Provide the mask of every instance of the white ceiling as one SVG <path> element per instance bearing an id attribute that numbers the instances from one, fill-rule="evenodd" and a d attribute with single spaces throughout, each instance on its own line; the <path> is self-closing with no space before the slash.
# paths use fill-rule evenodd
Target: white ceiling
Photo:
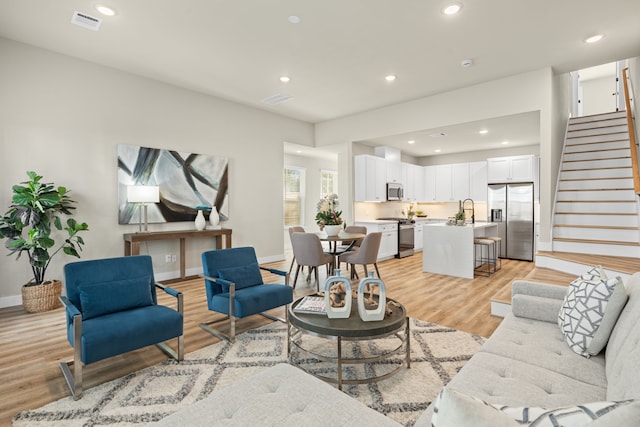
<path id="1" fill-rule="evenodd" d="M 97 0 L 0 0 L 0 36 L 290 117 L 315 123 L 549 66 L 558 74 L 640 55 L 640 0 L 458 0 L 464 7 L 456 16 L 444 16 L 440 9 L 449 2 L 442 0 L 406 0 L 399 2 L 384 0 L 234 0 L 100 0 L 118 11 L 115 17 L 105 17 L 100 31 L 96 32 L 70 24 L 74 10 L 100 17 L 95 8 Z M 260 101 L 275 94 L 289 95 L 293 99 L 275 106 L 268 106 Z M 602 42 L 591 45 L 582 41 L 595 33 L 605 33 Z M 301 17 L 299 25 L 287 22 L 291 14 Z M 397 74 L 397 81 L 390 83 L 383 79 L 388 74 Z M 471 59 L 475 65 L 465 68 L 461 66 L 462 59 Z M 281 75 L 291 76 L 291 82 L 285 84 L 278 81 Z M 505 131 L 502 137 L 516 139 Z"/>
<path id="2" fill-rule="evenodd" d="M 539 145 L 539 112 L 534 112 L 507 116 L 476 122 L 472 122 L 409 133 L 377 138 L 358 142 L 375 147 L 380 146 L 386 146 L 400 149 L 404 153 L 416 157 L 440 155 L 473 151 L 498 149 L 502 148 L 535 145 Z M 486 134 L 480 134 L 479 130 L 487 130 Z M 408 143 L 408 141 L 414 141 L 413 145 Z"/>

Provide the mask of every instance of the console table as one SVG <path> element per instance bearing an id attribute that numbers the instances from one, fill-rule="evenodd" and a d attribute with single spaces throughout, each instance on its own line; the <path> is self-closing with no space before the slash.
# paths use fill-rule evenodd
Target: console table
<path id="1" fill-rule="evenodd" d="M 221 229 L 188 230 L 172 231 L 146 232 L 128 233 L 123 235 L 124 241 L 124 252 L 125 256 L 140 255 L 140 242 L 159 240 L 172 240 L 179 239 L 180 243 L 180 252 L 179 256 L 180 266 L 180 279 L 186 279 L 185 265 L 186 240 L 190 238 L 213 237 L 216 239 L 216 249 L 228 248 L 232 247 L 232 229 L 221 228 Z M 224 236 L 225 245 L 221 242 Z"/>

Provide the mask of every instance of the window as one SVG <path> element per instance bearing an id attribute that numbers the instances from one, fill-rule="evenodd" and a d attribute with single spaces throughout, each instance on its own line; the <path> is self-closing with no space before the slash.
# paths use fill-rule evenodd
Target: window
<path id="1" fill-rule="evenodd" d="M 321 170 L 321 181 L 320 186 L 321 192 L 320 197 L 324 197 L 325 195 L 332 194 L 337 194 L 338 190 L 337 173 L 336 171 L 326 170 Z"/>
<path id="2" fill-rule="evenodd" d="M 305 170 L 301 168 L 289 167 L 285 167 L 283 176 L 284 182 L 284 227 L 299 225 L 303 225 L 303 217 L 305 178 Z"/>

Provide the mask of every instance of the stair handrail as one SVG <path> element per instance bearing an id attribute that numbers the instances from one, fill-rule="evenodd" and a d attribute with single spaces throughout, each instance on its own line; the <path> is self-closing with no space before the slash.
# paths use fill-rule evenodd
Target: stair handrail
<path id="1" fill-rule="evenodd" d="M 572 116 L 572 113 L 569 113 L 566 120 L 563 145 L 558 169 L 558 173 L 556 179 L 556 184 L 553 201 L 551 214 L 550 225 L 550 231 L 549 235 L 550 237 L 551 251 L 553 251 L 553 233 L 555 222 L 556 207 L 558 194 L 558 189 L 560 185 L 561 175 L 564 159 L 568 136 L 569 127 Z"/>
<path id="2" fill-rule="evenodd" d="M 632 161 L 632 165 L 634 188 L 635 193 L 640 195 L 640 174 L 638 162 L 637 145 L 636 139 L 635 124 L 633 115 L 634 113 L 631 107 L 631 100 L 632 98 L 630 93 L 629 82 L 630 79 L 628 73 L 629 68 L 625 67 L 622 71 L 623 75 L 623 83 L 625 98 L 625 102 L 627 122 L 628 127 L 630 148 Z"/>

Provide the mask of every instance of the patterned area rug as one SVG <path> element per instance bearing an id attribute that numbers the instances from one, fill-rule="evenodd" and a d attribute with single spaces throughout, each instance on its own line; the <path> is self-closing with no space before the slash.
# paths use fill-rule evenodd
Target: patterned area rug
<path id="1" fill-rule="evenodd" d="M 212 391 L 226 387 L 238 380 L 275 364 L 287 361 L 286 325 L 277 322 L 237 336 L 235 344 L 221 342 L 189 354 L 182 363 L 169 360 L 85 391 L 79 402 L 67 397 L 35 410 L 20 412 L 14 417 L 13 426 L 79 426 L 112 425 L 117 426 L 144 425 L 160 419 L 209 395 Z M 483 338 L 434 324 L 411 319 L 411 369 L 402 369 L 393 377 L 367 385 L 344 385 L 343 391 L 361 402 L 406 426 L 411 426 L 447 382 L 451 379 L 484 342 Z M 292 354 L 298 364 L 308 370 L 328 376 L 335 373 L 334 367 L 318 361 L 305 352 L 297 351 Z M 345 378 L 383 373 L 400 360 L 399 355 L 396 360 L 360 365 L 356 368 L 344 371 Z M 394 345 L 390 338 L 366 343 L 349 343 L 342 349 L 358 355 Z M 337 342 L 304 336 L 320 351 L 330 355 Z"/>

